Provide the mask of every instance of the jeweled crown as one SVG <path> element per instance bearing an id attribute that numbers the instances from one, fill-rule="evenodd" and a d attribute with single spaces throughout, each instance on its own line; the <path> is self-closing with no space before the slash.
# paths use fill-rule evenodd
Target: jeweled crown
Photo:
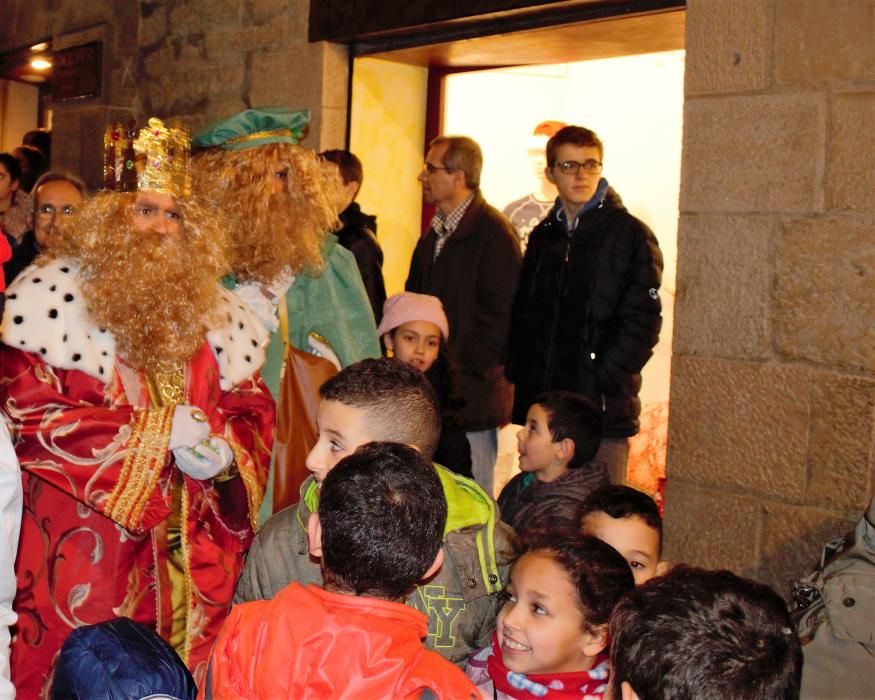
<path id="1" fill-rule="evenodd" d="M 191 195 L 190 137 L 186 128 L 178 125 L 166 126 L 162 120 L 153 117 L 149 119 L 146 127 L 138 130 L 132 120 L 126 127 L 117 121 L 106 126 L 104 140 L 104 188 L 121 191 L 149 190 L 168 193 L 178 197 L 187 197 Z"/>

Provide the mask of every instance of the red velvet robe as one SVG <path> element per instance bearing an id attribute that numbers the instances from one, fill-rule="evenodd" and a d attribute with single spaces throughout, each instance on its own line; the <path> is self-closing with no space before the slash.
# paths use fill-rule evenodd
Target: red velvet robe
<path id="1" fill-rule="evenodd" d="M 208 415 L 213 433 L 222 435 L 233 448 L 239 476 L 224 482 L 193 480 L 176 468 L 168 447 L 173 407 L 154 408 L 143 376 L 117 358 L 108 384 L 78 370 L 55 369 L 40 361 L 40 356 L 0 345 L 0 408 L 11 418 L 24 480 L 24 512 L 17 569 L 18 591 L 14 606 L 19 614 L 18 630 L 12 645 L 12 677 L 21 698 L 33 698 L 48 691 L 55 657 L 71 628 L 124 615 L 153 626 L 168 640 L 171 622 L 166 537 L 173 492 L 181 494 L 183 546 L 189 590 L 183 659 L 198 677 L 228 609 L 245 552 L 251 541 L 269 467 L 274 425 L 274 401 L 256 373 L 229 391 L 220 390 L 218 366 L 212 349 L 206 342 L 185 367 L 185 403 L 197 406 Z"/>

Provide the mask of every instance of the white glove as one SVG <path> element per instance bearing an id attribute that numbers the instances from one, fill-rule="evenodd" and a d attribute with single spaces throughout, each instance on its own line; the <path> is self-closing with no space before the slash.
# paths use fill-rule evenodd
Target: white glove
<path id="1" fill-rule="evenodd" d="M 207 417 L 203 411 L 195 406 L 182 404 L 175 407 L 173 416 L 168 449 L 173 450 L 183 447 L 193 447 L 206 440 L 210 433 L 210 425 Z"/>
<path id="2" fill-rule="evenodd" d="M 193 478 L 200 480 L 206 480 L 214 477 L 230 467 L 234 459 L 233 451 L 225 440 L 220 437 L 212 437 L 199 444 L 193 449 L 184 447 L 173 450 L 177 467 L 186 474 Z"/>

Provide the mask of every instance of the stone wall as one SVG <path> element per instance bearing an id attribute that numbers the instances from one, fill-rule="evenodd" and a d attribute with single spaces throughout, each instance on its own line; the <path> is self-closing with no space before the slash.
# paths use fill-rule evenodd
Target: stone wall
<path id="1" fill-rule="evenodd" d="M 346 128 L 348 63 L 346 47 L 327 43 L 307 43 L 309 0 L 88 0 L 7 0 L 10 32 L 0 33 L 0 52 L 51 38 L 55 50 L 100 39 L 103 43 L 104 73 L 102 96 L 53 105 L 53 167 L 81 174 L 91 187 L 98 187 L 102 179 L 102 138 L 105 124 L 113 120 L 143 119 L 148 116 L 179 117 L 194 130 L 208 122 L 250 107 L 272 105 L 311 109 L 314 116 L 305 146 L 321 149 L 344 146 Z"/>
<path id="2" fill-rule="evenodd" d="M 137 3 L 123 0 L 4 0 L 3 20 L 10 31 L 0 33 L 0 51 L 18 48 L 51 38 L 55 50 L 99 40 L 103 42 L 104 69 L 102 93 L 100 97 L 53 104 L 53 134 L 52 167 L 81 175 L 91 187 L 97 187 L 102 179 L 102 145 L 104 124 L 115 119 L 127 120 L 138 112 L 137 33 L 139 21 Z"/>
<path id="3" fill-rule="evenodd" d="M 348 61 L 345 47 L 326 43 L 307 43 L 309 0 L 140 0 L 139 69 L 143 114 L 181 117 L 195 130 L 204 124 L 250 107 L 279 105 L 295 109 L 310 108 L 314 115 L 306 145 L 318 149 L 344 146 L 347 107 Z"/>
<path id="4" fill-rule="evenodd" d="M 825 539 L 844 533 L 868 503 L 875 483 L 875 174 L 871 126 L 875 119 L 875 4 L 858 0 L 801 3 L 797 0 L 689 0 L 687 13 L 685 109 L 667 491 L 666 542 L 668 559 L 731 569 L 765 580 L 786 593 L 788 579 L 811 568 Z"/>

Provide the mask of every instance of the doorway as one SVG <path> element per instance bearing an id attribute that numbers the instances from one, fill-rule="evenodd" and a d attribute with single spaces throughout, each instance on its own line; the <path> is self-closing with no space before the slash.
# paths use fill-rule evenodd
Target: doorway
<path id="1" fill-rule="evenodd" d="M 416 180 L 429 140 L 439 133 L 468 134 L 480 144 L 485 157 L 481 186 L 485 199 L 499 209 L 538 186 L 525 149 L 534 126 L 545 119 L 579 124 L 597 131 L 605 144 L 605 177 L 620 194 L 629 210 L 655 230 L 666 261 L 662 287 L 663 321 L 661 339 L 643 373 L 641 432 L 631 442 L 628 483 L 656 495 L 664 479 L 674 298 L 683 101 L 683 10 L 644 16 L 617 18 L 375 53 L 354 58 L 351 85 L 349 148 L 363 159 L 366 177 L 359 199 L 364 210 L 378 216 L 379 236 L 386 258 L 384 273 L 389 295 L 403 290 L 410 256 L 422 229 L 423 212 L 420 186 Z M 514 474 L 517 464 L 515 435 L 519 427 L 507 426 L 501 433 L 496 479 L 496 491 Z"/>

